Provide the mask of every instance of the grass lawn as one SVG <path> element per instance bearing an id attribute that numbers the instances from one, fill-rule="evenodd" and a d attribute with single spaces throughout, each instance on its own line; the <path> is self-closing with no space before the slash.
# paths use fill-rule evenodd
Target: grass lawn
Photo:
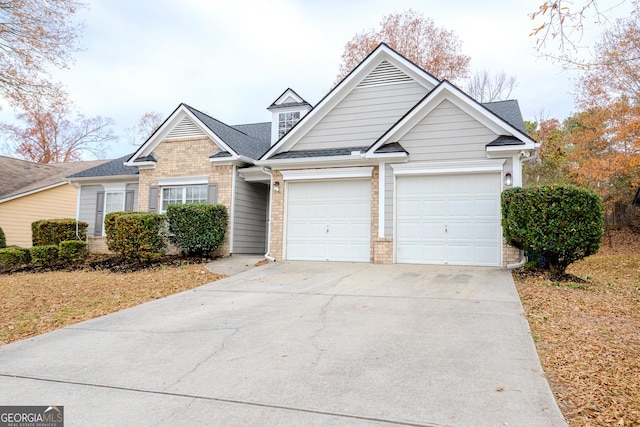
<path id="1" fill-rule="evenodd" d="M 226 276 L 209 272 L 203 264 L 185 264 L 181 265 L 157 265 L 147 269 L 125 273 L 117 273 L 106 270 L 87 270 L 5 274 L 0 274 L 0 345 L 23 339 L 127 308 L 152 300 L 183 291 L 217 280 Z"/>
<path id="2" fill-rule="evenodd" d="M 515 275 L 517 287 L 529 322 L 542 364 L 560 408 L 571 426 L 640 426 L 640 235 L 627 232 L 613 233 L 612 248 L 606 241 L 599 253 L 570 266 L 567 272 L 584 280 L 564 283 L 553 282 L 543 275 Z"/>

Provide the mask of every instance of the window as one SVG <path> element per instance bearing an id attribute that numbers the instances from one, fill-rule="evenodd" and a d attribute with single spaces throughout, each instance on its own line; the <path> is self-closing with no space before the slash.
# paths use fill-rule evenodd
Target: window
<path id="1" fill-rule="evenodd" d="M 111 212 L 125 211 L 125 192 L 107 192 L 105 195 L 105 206 L 104 213 L 105 215 Z"/>
<path id="2" fill-rule="evenodd" d="M 175 204 L 179 204 L 203 202 L 208 202 L 208 190 L 207 185 L 196 185 L 192 186 L 184 186 L 166 187 L 162 188 L 162 197 L 161 212 L 165 213 L 168 205 Z"/>
<path id="3" fill-rule="evenodd" d="M 278 138 L 280 138 L 286 134 L 300 119 L 300 112 L 289 112 L 287 113 L 280 113 L 279 116 L 278 134 Z"/>

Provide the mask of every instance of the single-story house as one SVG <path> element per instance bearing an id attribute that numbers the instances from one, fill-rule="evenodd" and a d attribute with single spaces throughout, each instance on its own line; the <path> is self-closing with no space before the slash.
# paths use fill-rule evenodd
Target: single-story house
<path id="1" fill-rule="evenodd" d="M 74 187 L 69 185 L 65 177 L 70 174 L 103 163 L 103 160 L 93 161 L 47 164 L 41 164 L 15 158 L 0 156 L 0 225 L 5 233 L 8 246 L 30 247 L 32 244 L 31 223 L 40 219 L 72 218 L 76 217 L 76 207 L 78 190 Z"/>
<path id="2" fill-rule="evenodd" d="M 385 263 L 416 263 L 503 266 L 519 262 L 522 254 L 505 244 L 501 231 L 500 194 L 504 188 L 522 185 L 522 162 L 533 154 L 539 145 L 526 134 L 517 100 L 480 104 L 450 82 L 437 79 L 382 43 L 314 107 L 289 88 L 267 108 L 272 114 L 271 122 L 230 126 L 186 104 L 180 104 L 151 137 L 121 165 L 133 171 L 115 187 L 107 185 L 116 178 L 71 176 L 71 181 L 81 185 L 80 219 L 90 222 L 92 234 L 101 234 L 100 218 L 109 210 L 125 208 L 127 197 L 133 197 L 130 208 L 163 213 L 169 204 L 202 201 L 222 203 L 230 210 L 228 233 L 219 254 L 262 253 L 274 260 L 325 260 Z M 119 202 L 107 205 L 108 196 Z"/>

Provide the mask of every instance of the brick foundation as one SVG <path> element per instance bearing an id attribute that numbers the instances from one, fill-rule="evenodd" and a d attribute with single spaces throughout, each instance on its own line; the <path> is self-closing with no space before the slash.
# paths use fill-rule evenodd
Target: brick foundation
<path id="1" fill-rule="evenodd" d="M 374 257 L 373 262 L 376 264 L 393 264 L 394 261 L 393 256 L 393 239 L 383 238 L 376 238 L 373 243 L 373 247 Z"/>

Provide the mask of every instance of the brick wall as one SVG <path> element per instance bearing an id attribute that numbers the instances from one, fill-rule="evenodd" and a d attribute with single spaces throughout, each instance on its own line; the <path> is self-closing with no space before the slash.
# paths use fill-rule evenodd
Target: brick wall
<path id="1" fill-rule="evenodd" d="M 270 231 L 270 251 L 269 255 L 277 260 L 283 259 L 283 243 L 284 203 L 284 195 L 285 187 L 282 175 L 279 171 L 273 171 L 273 183 L 279 182 L 280 190 L 279 192 L 272 191 L 271 194 L 272 199 Z"/>
<path id="2" fill-rule="evenodd" d="M 522 251 L 514 247 L 507 244 L 503 237 L 503 268 L 511 264 L 515 264 L 520 262 L 523 256 Z"/>
<path id="3" fill-rule="evenodd" d="M 98 236 L 87 236 L 87 241 L 89 252 L 93 254 L 112 254 L 112 252 L 108 249 L 106 237 Z"/>
<path id="4" fill-rule="evenodd" d="M 393 239 L 387 238 L 375 238 L 373 241 L 374 258 L 373 262 L 377 264 L 393 264 Z"/>
<path id="5" fill-rule="evenodd" d="M 230 215 L 231 211 L 233 165 L 216 165 L 209 161 L 209 156 L 218 148 L 209 138 L 195 138 L 193 139 L 165 140 L 153 151 L 158 159 L 155 169 L 144 169 L 140 170 L 138 205 L 141 211 L 147 211 L 149 202 L 149 186 L 157 186 L 159 178 L 194 176 L 207 176 L 209 184 L 218 184 L 218 198 L 217 202 L 226 206 Z M 220 256 L 228 256 L 230 252 L 230 226 L 228 226 L 224 244 L 216 250 L 215 255 Z M 158 206 L 160 209 L 160 192 L 158 192 Z"/>
<path id="6" fill-rule="evenodd" d="M 375 166 L 372 171 L 371 184 L 371 204 L 370 208 L 371 212 L 370 219 L 371 217 L 370 232 L 371 239 L 370 258 L 370 262 L 377 262 L 376 252 L 375 247 L 376 247 L 375 242 L 378 237 L 379 201 L 379 196 L 378 192 L 379 184 L 379 166 Z"/>

